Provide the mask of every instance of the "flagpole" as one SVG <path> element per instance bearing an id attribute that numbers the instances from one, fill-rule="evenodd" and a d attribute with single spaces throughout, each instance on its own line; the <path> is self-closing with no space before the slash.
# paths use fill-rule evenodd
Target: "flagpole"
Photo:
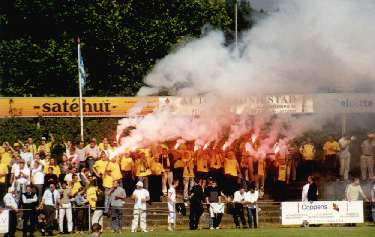
<path id="1" fill-rule="evenodd" d="M 79 82 L 79 101 L 80 107 L 79 105 L 80 111 L 80 138 L 83 143 L 84 139 L 84 132 L 83 114 L 83 109 L 82 86 L 82 80 L 80 70 L 80 57 L 81 59 L 80 50 L 80 40 L 79 38 L 77 39 L 78 45 L 77 49 L 78 53 L 78 72 L 79 78 L 78 76 Z"/>

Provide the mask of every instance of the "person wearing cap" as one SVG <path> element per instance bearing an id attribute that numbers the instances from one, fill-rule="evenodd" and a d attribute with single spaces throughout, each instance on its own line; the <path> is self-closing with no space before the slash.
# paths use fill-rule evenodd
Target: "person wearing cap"
<path id="1" fill-rule="evenodd" d="M 375 142 L 375 134 L 373 133 L 368 133 L 368 138 L 362 142 L 361 147 L 362 154 L 360 158 L 360 162 L 361 174 L 362 180 L 367 180 L 367 178 L 371 179 L 374 175 L 373 169 L 374 165 Z"/>
<path id="2" fill-rule="evenodd" d="M 147 190 L 143 188 L 143 183 L 139 180 L 136 185 L 136 190 L 133 191 L 132 198 L 135 202 L 134 205 L 133 218 L 131 228 L 131 232 L 135 232 L 138 230 L 138 226 L 140 226 L 141 230 L 144 232 L 148 232 L 147 230 L 146 215 L 147 217 L 146 209 L 147 207 L 146 202 L 150 200 L 150 196 L 148 191 Z"/>
<path id="3" fill-rule="evenodd" d="M 16 213 L 18 208 L 18 204 L 16 196 L 16 191 L 13 187 L 9 187 L 11 188 L 8 188 L 8 192 L 3 198 L 4 205 L 9 211 L 9 218 L 8 233 L 5 234 L 4 237 L 14 237 L 15 235 L 17 223 L 17 218 Z"/>
<path id="4" fill-rule="evenodd" d="M 38 148 L 38 152 L 39 154 L 43 154 L 45 155 L 50 154 L 51 150 L 51 145 L 52 145 L 49 141 L 47 144 L 47 140 L 46 137 L 42 137 L 41 139 L 41 143 Z"/>

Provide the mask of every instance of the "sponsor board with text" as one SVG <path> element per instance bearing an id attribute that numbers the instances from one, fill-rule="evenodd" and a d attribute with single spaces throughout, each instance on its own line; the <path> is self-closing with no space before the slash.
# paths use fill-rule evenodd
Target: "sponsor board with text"
<path id="1" fill-rule="evenodd" d="M 282 202 L 281 206 L 282 216 L 282 225 L 300 225 L 307 221 L 310 224 L 353 223 L 364 223 L 363 206 L 363 201 L 354 201 L 350 202 L 346 201 L 317 201 L 315 202 Z"/>

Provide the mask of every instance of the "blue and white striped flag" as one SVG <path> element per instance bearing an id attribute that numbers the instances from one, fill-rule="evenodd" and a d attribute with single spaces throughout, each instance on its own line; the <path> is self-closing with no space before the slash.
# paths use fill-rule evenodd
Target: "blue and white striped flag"
<path id="1" fill-rule="evenodd" d="M 86 73 L 84 67 L 83 58 L 81 54 L 80 43 L 78 43 L 78 57 L 79 63 L 78 61 L 79 71 L 79 79 L 81 84 L 81 88 L 79 88 L 83 91 L 85 85 Z"/>

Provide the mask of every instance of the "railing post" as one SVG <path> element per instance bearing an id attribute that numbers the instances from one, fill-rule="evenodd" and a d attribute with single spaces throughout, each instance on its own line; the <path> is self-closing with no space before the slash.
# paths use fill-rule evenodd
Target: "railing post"
<path id="1" fill-rule="evenodd" d="M 89 232 L 91 232 L 91 225 L 92 227 L 91 220 L 90 205 L 88 205 L 88 218 L 89 222 L 88 220 L 89 228 Z"/>

